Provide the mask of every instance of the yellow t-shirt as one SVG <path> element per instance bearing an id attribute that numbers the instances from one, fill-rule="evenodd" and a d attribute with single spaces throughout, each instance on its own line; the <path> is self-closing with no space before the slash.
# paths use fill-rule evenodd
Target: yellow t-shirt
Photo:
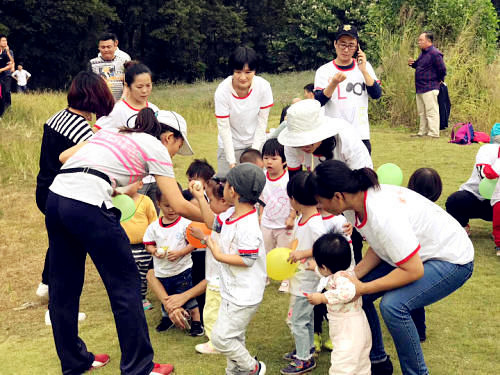
<path id="1" fill-rule="evenodd" d="M 136 211 L 133 217 L 129 220 L 121 224 L 128 236 L 131 244 L 139 244 L 143 242 L 143 237 L 148 226 L 157 219 L 157 214 L 152 200 L 147 196 L 141 194 L 134 200 L 136 207 Z"/>

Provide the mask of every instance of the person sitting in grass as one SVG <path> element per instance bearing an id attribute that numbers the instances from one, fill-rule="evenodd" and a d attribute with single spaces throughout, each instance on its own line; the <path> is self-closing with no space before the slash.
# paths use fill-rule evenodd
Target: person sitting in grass
<path id="1" fill-rule="evenodd" d="M 232 74 L 219 85 L 214 95 L 215 107 L 215 114 L 219 131 L 218 138 L 218 149 L 217 154 L 218 164 L 217 168 L 220 175 L 226 175 L 230 168 L 236 165 L 242 152 L 250 147 L 259 151 L 266 139 L 266 131 L 270 109 L 273 105 L 273 98 L 270 83 L 263 78 L 255 75 L 258 67 L 258 60 L 256 52 L 252 48 L 244 47 L 237 47 L 229 58 L 229 68 Z"/>
<path id="2" fill-rule="evenodd" d="M 263 298 L 266 279 L 266 267 L 265 252 L 256 206 L 265 184 L 265 177 L 261 169 L 251 163 L 243 163 L 231 169 L 227 175 L 223 195 L 226 202 L 235 206 L 215 218 L 204 196 L 202 189 L 196 189 L 194 180 L 190 184 L 190 189 L 199 203 L 206 225 L 219 233 L 219 242 L 208 236 L 204 239 L 214 258 L 220 263 L 219 268 L 221 302 L 218 316 L 210 338 L 214 348 L 225 355 L 227 359 L 226 374 L 265 374 L 266 370 L 265 364 L 252 357 L 245 346 L 245 335 L 248 325 L 255 314 Z"/>
<path id="3" fill-rule="evenodd" d="M 186 231 L 190 221 L 182 217 L 174 211 L 167 197 L 157 189 L 157 198 L 158 204 L 164 216 L 149 225 L 144 235 L 143 241 L 147 251 L 153 255 L 153 260 L 155 276 L 162 284 L 168 294 L 175 294 L 184 292 L 192 287 L 192 264 L 191 253 L 195 248 L 187 242 Z M 183 307 L 189 311 L 192 320 L 191 324 L 190 333 L 193 336 L 202 336 L 204 333 L 197 301 L 191 298 Z M 166 331 L 174 325 L 162 305 L 162 318 L 160 324 L 155 328 L 159 332 Z"/>
<path id="4" fill-rule="evenodd" d="M 356 288 L 349 278 L 345 277 L 341 271 L 345 271 L 354 277 L 354 261 L 351 247 L 344 235 L 330 232 L 319 238 L 313 245 L 313 253 L 314 261 L 309 261 L 308 269 L 314 269 L 318 275 L 327 278 L 326 290 L 322 293 L 312 293 L 307 295 L 308 302 L 313 305 L 327 304 L 330 336 L 333 348 L 331 355 L 331 364 L 329 375 L 351 374 L 362 375 L 371 375 L 371 365 L 369 357 L 371 346 L 371 331 L 365 313 L 362 308 L 362 298 L 353 299 L 356 294 Z"/>

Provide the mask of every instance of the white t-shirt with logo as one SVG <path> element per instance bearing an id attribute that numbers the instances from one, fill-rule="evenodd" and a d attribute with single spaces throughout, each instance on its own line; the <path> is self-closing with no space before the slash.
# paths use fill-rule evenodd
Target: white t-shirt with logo
<path id="1" fill-rule="evenodd" d="M 123 99 L 121 99 L 115 103 L 114 107 L 110 114 L 107 116 L 100 117 L 96 122 L 94 126 L 99 129 L 118 128 L 126 127 L 133 128 L 135 127 L 135 122 L 137 115 L 140 110 L 133 107 Z M 156 112 L 160 109 L 155 105 L 149 102 L 148 101 L 146 107 L 150 108 Z"/>
<path id="2" fill-rule="evenodd" d="M 330 99 L 325 105 L 325 114 L 330 117 L 337 118 L 341 118 L 352 124 L 354 128 L 362 139 L 366 140 L 370 138 L 368 111 L 368 94 L 364 77 L 358 66 L 357 61 L 353 58 L 353 67 L 348 70 L 339 69 L 334 60 L 323 65 L 316 72 L 314 83 L 315 90 L 322 90 L 326 88 L 331 80 L 339 72 L 346 74 L 346 79 L 342 82 L 338 84 Z M 367 72 L 375 81 L 379 82 L 371 65 L 367 60 L 366 65 Z"/>
<path id="3" fill-rule="evenodd" d="M 333 160 L 339 160 L 345 162 L 350 169 L 358 169 L 366 167 L 373 168 L 373 163 L 370 154 L 361 140 L 358 134 L 346 123 L 335 136 L 336 144 L 333 150 Z M 304 165 L 311 170 L 327 159 L 324 157 L 305 153 L 298 147 L 285 146 L 285 154 L 287 165 L 290 170 L 298 170 Z"/>
<path id="4" fill-rule="evenodd" d="M 238 218 L 230 218 L 234 212 L 234 208 L 230 208 L 227 212 L 229 216 L 225 213 L 217 217 L 214 226 L 217 232 L 220 230 L 220 239 L 219 243 L 221 250 L 224 254 L 234 254 L 244 257 L 248 257 L 255 260 L 250 267 L 244 266 L 235 266 L 220 262 L 220 292 L 223 299 L 240 306 L 248 306 L 255 305 L 261 302 L 263 297 L 267 275 L 266 268 L 266 254 L 262 234 L 259 226 L 258 215 L 256 209 Z"/>
<path id="5" fill-rule="evenodd" d="M 124 84 L 124 75 L 125 71 L 124 64 L 130 60 L 130 56 L 127 57 L 122 54 L 115 54 L 113 60 L 104 60 L 101 55 L 90 60 L 90 65 L 93 72 L 101 76 L 106 82 L 112 93 L 115 100 L 119 100 L 122 96 Z"/>
<path id="6" fill-rule="evenodd" d="M 486 199 L 479 194 L 479 184 L 485 178 L 483 171 L 483 167 L 486 165 L 490 165 L 496 173 L 500 175 L 500 144 L 486 144 L 480 147 L 476 155 L 476 160 L 470 178 L 465 183 L 461 185 L 459 190 L 467 191 L 473 194 L 478 199 L 482 201 Z M 493 205 L 500 200 L 500 195 L 498 191 L 494 191 L 491 201 L 492 205 Z"/>
<path id="7" fill-rule="evenodd" d="M 172 161 L 167 149 L 157 138 L 145 133 L 122 133 L 115 129 L 106 129 L 98 132 L 91 137 L 86 144 L 67 160 L 61 169 L 85 167 L 98 170 L 108 176 L 114 187 L 126 186 L 139 180 L 148 175 L 157 175 L 175 178 Z M 111 198 L 113 187 L 103 179 L 88 173 L 79 172 L 58 174 L 49 189 L 59 195 L 101 207 L 103 203 L 109 208 L 113 206 Z"/>
<path id="8" fill-rule="evenodd" d="M 315 241 L 324 234 L 326 233 L 322 218 L 319 212 L 312 216 L 304 223 L 300 223 L 301 217 L 298 218 L 295 223 L 293 236 L 293 240 L 297 239 L 298 243 L 297 250 L 311 250 Z M 297 296 L 304 297 L 303 293 L 315 293 L 320 279 L 314 271 L 308 270 L 306 268 L 308 259 L 303 259 L 299 264 L 298 269 L 294 276 L 290 280 L 290 294 Z"/>
<path id="9" fill-rule="evenodd" d="M 430 260 L 440 260 L 461 265 L 471 262 L 474 257 L 474 250 L 473 245 L 465 231 L 455 219 L 440 207 L 426 198 L 415 192 L 403 187 L 382 184 L 380 189 L 369 188 L 365 193 L 364 204 L 365 216 L 361 223 L 353 210 L 344 211 L 344 215 L 353 224 L 379 257 L 386 262 L 394 266 L 400 266 L 417 253 L 423 262 Z"/>
<path id="10" fill-rule="evenodd" d="M 154 245 L 158 248 L 161 247 L 165 249 L 167 253 L 172 250 L 179 250 L 185 248 L 188 244 L 186 236 L 186 230 L 191 221 L 180 216 L 172 223 L 168 224 L 164 224 L 161 218 L 149 225 L 144 235 L 143 239 L 144 245 Z M 174 261 L 169 261 L 166 255 L 163 259 L 153 256 L 153 261 L 155 276 L 161 278 L 176 276 L 193 266 L 191 254 L 180 257 Z"/>
<path id="11" fill-rule="evenodd" d="M 282 175 L 274 179 L 270 178 L 269 173 L 266 173 L 266 183 L 260 198 L 265 204 L 261 219 L 261 225 L 266 228 L 275 229 L 282 229 L 286 227 L 285 223 L 290 213 L 291 207 L 289 198 L 287 194 L 287 186 L 289 179 L 288 171 L 285 169 Z"/>
<path id="12" fill-rule="evenodd" d="M 257 76 L 253 78 L 252 85 L 248 94 L 246 97 L 237 97 L 232 87 L 232 76 L 228 76 L 223 82 L 219 84 L 214 96 L 215 104 L 215 114 L 217 118 L 229 118 L 234 149 L 242 149 L 250 147 L 254 142 L 255 133 L 258 126 L 258 118 L 259 110 L 273 107 L 273 99 L 271 87 L 268 81 L 261 77 Z M 220 133 L 218 139 L 218 144 L 219 148 L 225 148 Z"/>

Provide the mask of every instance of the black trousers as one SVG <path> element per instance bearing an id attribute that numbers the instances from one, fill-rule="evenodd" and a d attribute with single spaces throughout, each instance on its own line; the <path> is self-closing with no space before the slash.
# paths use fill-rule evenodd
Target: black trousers
<path id="1" fill-rule="evenodd" d="M 49 293 L 50 303 L 49 308 L 55 345 L 61 363 L 63 374 L 81 374 L 89 369 L 94 359 L 94 355 L 88 351 L 85 344 L 78 336 L 78 322 L 79 300 L 83 288 L 86 258 L 88 253 L 97 269 L 108 293 L 113 313 L 122 355 L 120 366 L 122 375 L 145 375 L 150 373 L 153 367 L 153 354 L 140 294 L 140 277 L 131 252 L 128 238 L 119 221 L 120 213 L 114 208 L 109 210 L 57 195 L 49 191 L 46 209 L 46 224 L 49 237 Z"/>
<path id="2" fill-rule="evenodd" d="M 446 202 L 446 211 L 452 216 L 464 227 L 469 223 L 469 219 L 478 218 L 487 221 L 493 221 L 493 209 L 490 200 L 484 200 L 482 201 L 469 191 L 462 190 L 454 193 L 449 196 Z"/>
<path id="3" fill-rule="evenodd" d="M 5 76 L 1 79 L 2 83 L 2 96 L 4 99 L 4 104 L 6 110 L 11 104 L 11 85 L 12 79 L 10 75 L 9 76 Z"/>

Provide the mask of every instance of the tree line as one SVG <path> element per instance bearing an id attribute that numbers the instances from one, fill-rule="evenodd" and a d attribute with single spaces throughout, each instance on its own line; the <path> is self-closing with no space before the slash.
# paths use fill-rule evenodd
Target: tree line
<path id="1" fill-rule="evenodd" d="M 438 39 L 454 39 L 466 20 L 476 18 L 479 26 L 476 31 L 477 40 L 493 58 L 496 53 L 498 36 L 498 20 L 495 8 L 490 0 L 265 0 L 258 1 L 246 0 L 69 0 L 0 0 L 0 33 L 7 34 L 10 48 L 15 52 L 16 63 L 23 62 L 25 68 L 33 74 L 32 87 L 57 89 L 64 88 L 77 72 L 86 68 L 89 59 L 97 56 L 97 36 L 104 31 L 114 32 L 119 38 L 119 47 L 151 68 L 157 80 L 191 82 L 200 79 L 211 80 L 228 75 L 226 64 L 229 55 L 236 46 L 243 44 L 253 47 L 261 57 L 260 71 L 277 72 L 310 69 L 316 68 L 332 57 L 334 36 L 339 25 L 343 23 L 357 24 L 360 33 L 361 45 L 376 66 L 382 52 L 378 36 L 381 28 L 395 32 L 404 27 L 402 13 L 409 12 L 424 26 L 434 31 Z"/>

